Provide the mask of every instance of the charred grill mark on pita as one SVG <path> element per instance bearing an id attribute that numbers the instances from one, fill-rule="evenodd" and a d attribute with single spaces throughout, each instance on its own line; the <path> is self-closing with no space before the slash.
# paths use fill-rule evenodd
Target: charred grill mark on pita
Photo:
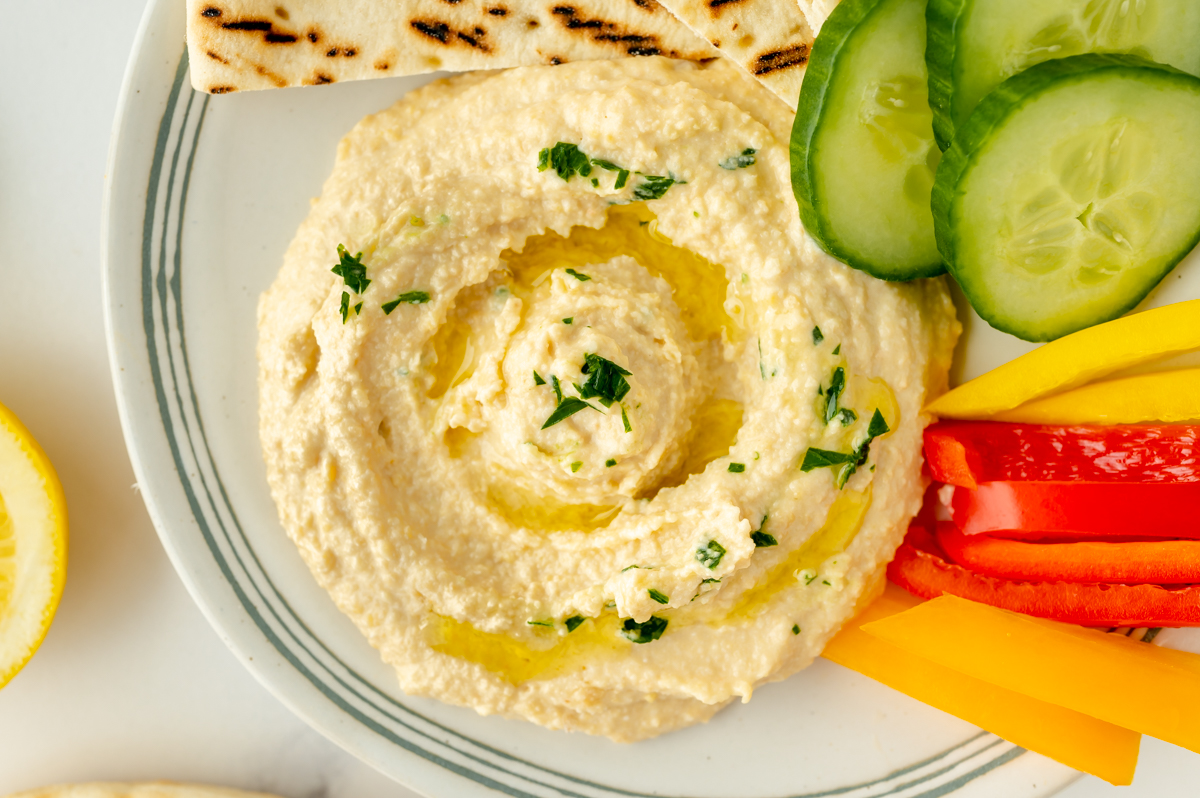
<path id="1" fill-rule="evenodd" d="M 563 61 L 560 57 L 556 56 L 551 56 L 548 60 L 549 65 L 559 65 L 563 63 Z"/>
<path id="2" fill-rule="evenodd" d="M 502 17 L 507 16 L 508 12 L 506 8 L 497 6 L 488 9 L 488 14 L 495 16 Z"/>
<path id="3" fill-rule="evenodd" d="M 412 20 L 409 25 L 418 32 L 443 44 L 450 45 L 459 42 L 482 52 L 491 52 L 491 47 L 485 40 L 487 31 L 480 27 L 475 27 L 469 31 L 463 31 L 453 30 L 448 23 L 439 21 L 419 20 Z"/>
<path id="4" fill-rule="evenodd" d="M 201 17 L 210 18 L 220 17 L 223 12 L 219 9 L 212 6 L 207 6 L 201 13 Z"/>
<path id="5" fill-rule="evenodd" d="M 284 78 L 280 75 L 269 70 L 264 66 L 260 64 L 254 64 L 255 70 L 258 74 L 263 76 L 270 80 L 276 87 L 282 88 L 288 85 L 288 80 Z"/>
<path id="6" fill-rule="evenodd" d="M 450 29 L 446 23 L 436 22 L 432 23 L 421 20 L 412 20 L 410 23 L 411 27 L 420 33 L 436 40 L 443 44 L 448 44 Z"/>
<path id="7" fill-rule="evenodd" d="M 326 74 L 320 72 L 316 72 L 309 85 L 316 85 L 329 84 L 335 82 L 334 78 Z"/>
<path id="8" fill-rule="evenodd" d="M 576 9 L 571 6 L 562 5 L 552 8 L 552 14 L 556 15 L 568 30 L 581 32 L 600 43 L 613 43 L 624 47 L 626 53 L 631 56 L 679 55 L 675 52 L 665 53 L 660 47 L 656 36 L 628 32 L 615 23 L 599 19 L 588 19 L 580 18 Z"/>
<path id="9" fill-rule="evenodd" d="M 237 91 L 237 88 L 232 86 L 223 85 L 221 86 L 213 86 L 208 89 L 210 94 L 223 94 Z"/>
<path id="10" fill-rule="evenodd" d="M 707 3 L 711 14 L 715 19 L 724 11 L 726 6 L 733 5 L 743 2 L 745 0 L 708 0 Z"/>
<path id="11" fill-rule="evenodd" d="M 222 29 L 240 32 L 263 33 L 263 40 L 269 44 L 288 44 L 295 43 L 299 38 L 296 34 L 280 29 L 276 29 L 273 21 L 269 20 L 251 18 L 219 23 Z M 218 15 L 207 15 L 208 10 L 217 10 L 210 8 L 201 14 L 215 17 Z"/>
<path id="12" fill-rule="evenodd" d="M 385 71 L 389 70 L 391 68 L 391 64 L 389 62 L 382 60 L 375 62 L 373 66 L 376 70 Z"/>
<path id="13" fill-rule="evenodd" d="M 754 75 L 759 76 L 773 72 L 794 67 L 804 66 L 808 60 L 810 48 L 807 44 L 800 44 L 782 50 L 765 53 L 757 57 L 751 66 L 751 70 Z"/>
<path id="14" fill-rule="evenodd" d="M 307 32 L 307 37 L 310 42 L 315 44 L 319 42 L 320 38 L 320 33 L 314 29 L 310 29 L 308 33 Z"/>
<path id="15" fill-rule="evenodd" d="M 221 56 L 211 50 L 207 50 L 206 53 L 207 56 L 223 64 L 228 65 L 229 63 L 228 59 Z"/>

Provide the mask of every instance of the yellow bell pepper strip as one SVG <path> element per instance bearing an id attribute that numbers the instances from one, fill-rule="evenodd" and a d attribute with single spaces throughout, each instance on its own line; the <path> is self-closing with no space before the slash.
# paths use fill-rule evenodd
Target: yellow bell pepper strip
<path id="1" fill-rule="evenodd" d="M 926 411 L 942 418 L 973 419 L 987 418 L 1038 398 L 1070 389 L 1139 364 L 1179 354 L 1200 348 L 1200 300 L 1192 300 L 1134 314 L 1082 330 L 1049 343 L 995 369 L 948 392 L 927 406 Z"/>
<path id="2" fill-rule="evenodd" d="M 1134 424 L 1152 421 L 1175 423 L 1200 419 L 1200 367 L 1142 374 L 1093 383 L 1068 391 L 1032 401 L 993 416 L 991 420 L 1048 425 L 1103 425 Z"/>
<path id="3" fill-rule="evenodd" d="M 881 640 L 967 676 L 1200 752 L 1200 725 L 1195 716 L 1200 703 L 1200 655 L 1168 649 L 1095 630 L 1015 613 L 947 594 L 893 616 L 863 625 L 863 631 Z"/>
<path id="4" fill-rule="evenodd" d="M 827 644 L 822 656 L 1021 746 L 1120 786 L 1132 783 L 1141 735 L 1071 710 L 982 682 L 904 651 L 865 633 L 859 626 L 910 610 L 922 600 L 889 582 L 883 595 L 849 623 Z"/>

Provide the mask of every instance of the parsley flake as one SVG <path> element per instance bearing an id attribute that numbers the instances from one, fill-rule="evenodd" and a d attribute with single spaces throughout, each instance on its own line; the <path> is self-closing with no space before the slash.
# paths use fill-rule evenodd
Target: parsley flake
<path id="1" fill-rule="evenodd" d="M 343 291 L 340 298 L 339 311 L 344 325 L 347 321 L 349 310 L 349 305 L 350 295 L 346 292 Z"/>
<path id="2" fill-rule="evenodd" d="M 648 594 L 651 599 L 657 603 L 665 605 L 669 603 L 669 597 L 655 589 L 652 588 L 648 590 Z"/>
<path id="3" fill-rule="evenodd" d="M 706 544 L 695 551 L 695 560 L 710 570 L 716 569 L 727 550 L 717 540 L 711 540 Z"/>
<path id="4" fill-rule="evenodd" d="M 562 319 L 562 323 L 568 325 L 572 324 L 574 319 L 572 318 L 574 317 L 567 317 Z"/>
<path id="5" fill-rule="evenodd" d="M 840 415 L 838 405 L 840 397 L 845 387 L 845 372 L 843 367 L 837 367 L 832 374 L 830 386 L 824 390 L 824 400 L 823 421 L 828 424 Z"/>
<path id="6" fill-rule="evenodd" d="M 582 461 L 575 461 L 570 464 L 570 466 L 572 473 L 578 472 L 578 471 L 582 465 Z"/>
<path id="7" fill-rule="evenodd" d="M 616 459 L 612 458 L 606 460 L 605 465 L 607 467 L 614 467 L 617 463 Z"/>
<path id="8" fill-rule="evenodd" d="M 751 539 L 754 543 L 756 547 L 769 547 L 778 545 L 778 541 L 775 537 L 764 531 L 769 515 L 765 515 L 760 523 L 759 529 L 755 530 L 751 533 Z"/>
<path id="9" fill-rule="evenodd" d="M 595 165 L 609 171 L 614 171 L 618 173 L 613 189 L 619 190 L 623 188 L 626 184 L 630 175 L 630 171 L 611 162 L 606 160 L 593 158 L 591 162 Z"/>
<path id="10" fill-rule="evenodd" d="M 533 373 L 534 382 L 535 386 L 540 386 L 546 384 L 546 382 L 536 370 L 534 370 Z"/>
<path id="11" fill-rule="evenodd" d="M 584 409 L 590 408 L 599 412 L 597 408 L 582 400 L 574 397 L 566 397 L 561 400 L 556 408 L 540 429 L 546 429 L 555 425 L 578 412 Z M 572 470 L 574 471 L 578 469 L 572 464 Z"/>
<path id="12" fill-rule="evenodd" d="M 633 188 L 633 199 L 644 201 L 661 199 L 674 184 L 684 184 L 686 181 L 679 181 L 671 177 L 648 175 L 641 175 L 642 181 Z"/>
<path id="13" fill-rule="evenodd" d="M 806 452 L 800 471 L 807 472 L 820 468 L 829 467 L 834 469 L 836 486 L 840 489 L 845 486 L 851 476 L 866 463 L 869 456 L 870 445 L 874 439 L 887 433 L 891 430 L 877 407 L 868 425 L 867 436 L 851 453 L 832 451 L 811 447 Z"/>
<path id="14" fill-rule="evenodd" d="M 840 342 L 834 349 L 832 354 L 836 356 L 840 354 L 841 346 Z"/>
<path id="15" fill-rule="evenodd" d="M 588 375 L 588 379 L 579 390 L 582 399 L 597 397 L 605 407 L 611 407 L 614 402 L 620 402 L 626 395 L 631 387 L 625 377 L 630 376 L 631 372 L 596 354 L 588 353 L 581 369 L 582 373 Z"/>
<path id="16" fill-rule="evenodd" d="M 622 637 L 636 644 L 643 644 L 651 642 L 660 638 L 668 625 L 668 620 L 657 616 L 652 616 L 646 622 L 640 623 L 631 618 L 625 620 L 620 631 Z"/>
<path id="17" fill-rule="evenodd" d="M 343 245 L 339 243 L 337 250 L 340 261 L 330 270 L 335 274 L 342 277 L 347 288 L 358 294 L 365 292 L 372 281 L 366 277 L 367 267 L 361 263 L 362 251 L 352 256 Z"/>
<path id="18" fill-rule="evenodd" d="M 430 292 L 415 290 L 402 293 L 395 299 L 382 305 L 382 309 L 387 316 L 401 304 L 410 304 L 414 305 L 427 303 L 431 297 Z"/>
<path id="19" fill-rule="evenodd" d="M 550 620 L 528 620 L 527 625 L 543 627 L 548 627 L 552 628 L 554 626 L 554 622 Z"/>
<path id="20" fill-rule="evenodd" d="M 728 466 L 728 471 L 732 473 L 743 473 L 745 470 L 745 463 L 730 462 Z"/>
<path id="21" fill-rule="evenodd" d="M 563 181 L 569 181 L 571 177 L 577 174 L 584 178 L 592 173 L 592 166 L 589 158 L 576 145 L 558 141 L 552 148 L 544 148 L 539 153 L 538 172 L 544 171 L 549 168 L 554 170 Z"/>
<path id="22" fill-rule="evenodd" d="M 814 346 L 818 345 L 824 340 L 824 336 L 819 327 L 820 326 L 814 326 L 812 333 L 812 338 Z"/>
<path id="23" fill-rule="evenodd" d="M 624 405 L 622 403 L 621 410 L 622 420 L 625 432 L 630 433 L 632 429 L 630 422 L 625 409 Z"/>
<path id="24" fill-rule="evenodd" d="M 579 272 L 572 268 L 565 269 L 566 273 L 574 277 L 580 281 L 587 281 L 592 279 L 589 275 L 583 274 Z"/>
<path id="25" fill-rule="evenodd" d="M 582 624 L 586 619 L 578 614 L 565 619 L 564 623 L 567 629 L 568 633 L 572 632 Z"/>
<path id="26" fill-rule="evenodd" d="M 560 382 L 555 375 L 551 375 L 551 384 L 556 396 L 556 402 L 560 404 L 563 402 L 563 395 Z"/>
<path id="27" fill-rule="evenodd" d="M 746 148 L 740 154 L 729 157 L 719 162 L 720 167 L 727 170 L 734 170 L 751 166 L 756 163 L 755 155 L 757 150 L 750 148 Z"/>
<path id="28" fill-rule="evenodd" d="M 799 635 L 801 630 L 799 626 L 795 624 L 794 624 L 792 628 L 792 631 L 793 635 Z"/>

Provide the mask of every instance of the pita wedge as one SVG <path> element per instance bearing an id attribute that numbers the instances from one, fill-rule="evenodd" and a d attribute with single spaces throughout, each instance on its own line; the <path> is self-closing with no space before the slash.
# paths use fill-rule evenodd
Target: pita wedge
<path id="1" fill-rule="evenodd" d="M 7 798 L 278 798 L 264 793 L 249 792 L 213 786 L 170 782 L 154 782 L 150 783 L 89 783 L 51 786 L 11 795 Z"/>
<path id="2" fill-rule="evenodd" d="M 804 72 L 815 36 L 809 20 L 796 0 L 661 0 L 663 5 L 695 32 L 760 81 L 794 108 L 797 104 Z"/>
<path id="3" fill-rule="evenodd" d="M 654 0 L 187 0 L 187 35 L 192 83 L 196 89 L 214 94 L 286 86 L 319 84 L 384 76 L 417 74 L 440 70 L 462 71 L 631 56 L 657 55 L 704 61 L 720 54 Z"/>

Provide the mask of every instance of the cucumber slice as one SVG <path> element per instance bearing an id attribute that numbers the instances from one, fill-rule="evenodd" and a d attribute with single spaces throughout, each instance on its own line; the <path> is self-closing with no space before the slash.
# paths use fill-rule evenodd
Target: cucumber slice
<path id="1" fill-rule="evenodd" d="M 941 160 L 932 197 L 937 242 L 949 269 L 978 313 L 994 327 L 1029 341 L 1046 341 L 1123 314 L 1133 308 L 1200 240 L 1200 78 L 1129 55 L 1083 55 L 1041 63 L 1005 81 L 979 104 Z"/>
<path id="2" fill-rule="evenodd" d="M 1127 52 L 1163 63 L 1200 76 L 1200 4 L 1194 0 L 929 0 L 927 14 L 929 46 L 926 53 L 930 77 L 930 103 L 934 110 L 934 129 L 940 148 L 946 149 L 979 100 L 1007 77 L 1046 60 L 1093 52 Z"/>
<path id="3" fill-rule="evenodd" d="M 924 0 L 843 0 L 824 24 L 809 59 L 791 139 L 792 182 L 804 226 L 825 250 L 851 266 L 887 280 L 904 280 L 941 274 L 945 269 L 936 248 L 929 202 L 933 179 L 940 153 L 932 138 L 932 115 L 927 103 L 927 76 L 925 64 Z"/>

